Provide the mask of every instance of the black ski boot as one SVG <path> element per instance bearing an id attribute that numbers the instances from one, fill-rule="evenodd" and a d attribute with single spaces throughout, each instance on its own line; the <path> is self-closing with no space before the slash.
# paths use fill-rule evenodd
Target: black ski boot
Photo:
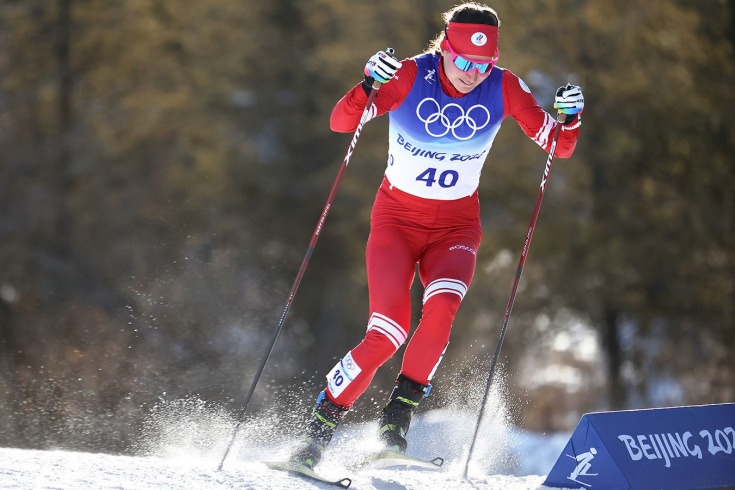
<path id="1" fill-rule="evenodd" d="M 321 392 L 318 398 L 310 419 L 306 437 L 295 453 L 294 452 L 289 460 L 293 463 L 303 464 L 312 470 L 318 464 L 339 423 L 347 410 L 330 402 L 326 396 L 325 392 Z"/>
<path id="2" fill-rule="evenodd" d="M 387 449 L 405 454 L 407 447 L 406 435 L 410 425 L 413 410 L 417 407 L 422 398 L 428 396 L 431 386 L 422 385 L 413 381 L 401 374 L 397 377 L 396 386 L 391 395 L 389 403 L 383 409 L 379 418 L 379 438 L 385 445 Z"/>

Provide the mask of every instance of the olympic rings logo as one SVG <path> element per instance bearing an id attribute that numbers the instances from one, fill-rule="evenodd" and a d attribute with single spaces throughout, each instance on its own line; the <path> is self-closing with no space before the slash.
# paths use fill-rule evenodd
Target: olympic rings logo
<path id="1" fill-rule="evenodd" d="M 438 138 L 445 136 L 451 131 L 453 137 L 459 140 L 467 140 L 475 136 L 476 132 L 486 127 L 490 121 L 490 112 L 484 105 L 477 104 L 468 108 L 466 113 L 461 105 L 454 103 L 450 103 L 441 108 L 438 102 L 434 98 L 427 97 L 418 104 L 416 109 L 416 113 L 420 121 L 424 123 L 426 132 L 431 136 Z M 425 117 L 422 114 L 421 109 L 427 101 L 433 103 L 433 112 Z M 465 125 L 468 129 L 460 130 Z M 473 111 L 475 112 L 475 118 L 472 117 Z M 478 121 L 485 121 L 478 125 Z M 453 120 L 450 118 L 457 114 Z"/>

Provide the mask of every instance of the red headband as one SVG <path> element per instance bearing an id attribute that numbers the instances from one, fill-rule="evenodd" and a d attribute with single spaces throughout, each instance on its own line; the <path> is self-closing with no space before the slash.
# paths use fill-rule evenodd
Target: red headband
<path id="1" fill-rule="evenodd" d="M 449 22 L 446 28 L 446 36 L 452 47 L 457 53 L 475 56 L 481 56 L 494 57 L 497 51 L 499 32 L 498 27 L 485 24 L 471 24 L 456 22 Z"/>

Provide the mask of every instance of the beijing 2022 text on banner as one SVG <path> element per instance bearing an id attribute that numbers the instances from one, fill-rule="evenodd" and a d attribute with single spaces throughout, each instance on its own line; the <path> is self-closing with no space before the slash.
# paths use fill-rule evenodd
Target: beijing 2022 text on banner
<path id="1" fill-rule="evenodd" d="M 543 484 L 548 487 L 581 489 L 630 490 L 675 490 L 735 488 L 735 403 L 725 404 L 694 406 L 585 414 Z"/>

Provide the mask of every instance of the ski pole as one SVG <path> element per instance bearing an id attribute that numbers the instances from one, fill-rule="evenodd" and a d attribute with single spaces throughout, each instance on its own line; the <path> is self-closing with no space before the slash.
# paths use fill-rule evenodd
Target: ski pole
<path id="1" fill-rule="evenodd" d="M 516 273 L 515 278 L 505 312 L 498 341 L 489 368 L 489 373 L 485 390 L 480 406 L 480 411 L 476 424 L 464 470 L 464 478 L 466 479 L 468 475 L 469 464 L 474 450 L 479 430 L 484 417 L 485 407 L 491 388 L 500 352 L 504 339 L 515 298 L 532 239 L 549 176 L 556 147 L 562 124 L 567 116 L 559 111 L 557 118 L 558 123 L 555 129 L 544 171 L 529 225 Z"/>
<path id="2" fill-rule="evenodd" d="M 253 394 L 267 362 L 271 354 L 279 334 L 282 328 L 308 264 L 324 225 L 356 145 L 364 124 L 374 116 L 373 109 L 373 101 L 382 83 L 374 80 L 366 105 L 345 156 L 340 166 L 324 207 L 310 241 L 280 317 L 265 354 L 262 358 L 253 380 L 245 398 L 238 421 L 233 430 L 227 447 L 217 469 L 221 470 L 225 460 L 233 446 L 238 431 L 244 421 L 244 417 Z M 385 51 L 390 54 L 395 53 L 391 47 Z"/>

